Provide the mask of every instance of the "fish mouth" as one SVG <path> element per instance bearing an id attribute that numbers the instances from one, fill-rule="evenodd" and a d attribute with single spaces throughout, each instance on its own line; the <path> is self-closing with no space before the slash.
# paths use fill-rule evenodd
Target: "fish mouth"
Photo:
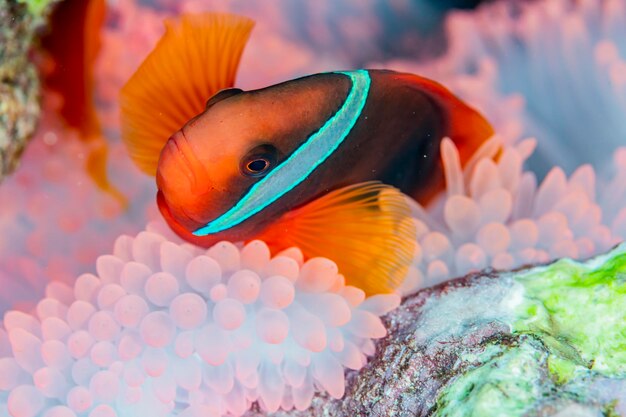
<path id="1" fill-rule="evenodd" d="M 157 205 L 162 216 L 166 219 L 168 223 L 175 222 L 177 226 L 184 229 L 188 232 L 191 233 L 206 224 L 201 221 L 192 217 L 182 209 L 173 209 L 168 203 L 163 192 L 159 190 L 157 193 Z"/>
<path id="2" fill-rule="evenodd" d="M 184 240 L 191 242 L 199 246 L 210 247 L 219 241 L 219 236 L 212 236 L 196 237 L 191 231 L 188 224 L 183 224 L 178 218 L 174 216 L 161 191 L 158 191 L 157 196 L 157 205 L 161 214 L 171 229 L 173 231 Z M 192 231 L 196 229 L 191 226 Z"/>

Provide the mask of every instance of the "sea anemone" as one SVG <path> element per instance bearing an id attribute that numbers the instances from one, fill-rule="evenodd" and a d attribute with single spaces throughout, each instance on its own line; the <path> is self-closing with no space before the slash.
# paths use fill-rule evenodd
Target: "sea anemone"
<path id="1" fill-rule="evenodd" d="M 176 244 L 155 233 L 142 231 L 136 238 L 122 236 L 117 239 L 113 254 L 98 257 L 97 275 L 85 274 L 78 277 L 73 287 L 52 282 L 32 315 L 16 311 L 7 312 L 4 317 L 4 330 L 0 329 L 0 407 L 0 416 L 8 410 L 15 417 L 91 415 L 166 416 L 174 410 L 182 416 L 242 415 L 256 400 L 264 411 L 308 408 L 315 389 L 325 391 L 335 399 L 344 394 L 344 367 L 359 370 L 375 350 L 373 340 L 387 335 L 379 317 L 397 306 L 401 299 L 394 294 L 366 298 L 363 291 L 346 285 L 333 262 L 324 258 L 314 258 L 304 262 L 300 250 L 293 248 L 271 257 L 268 247 L 259 240 L 240 247 L 224 241 L 205 251 L 187 244 Z"/>
<path id="2" fill-rule="evenodd" d="M 534 173 L 522 170 L 523 164 L 533 151 L 537 142 L 533 139 L 522 140 L 517 145 L 505 147 L 494 162 L 492 158 L 499 150 L 499 140 L 496 136 L 483 146 L 462 171 L 457 150 L 452 140 L 443 139 L 441 151 L 448 190 L 435 203 L 426 209 L 416 204 L 414 210 L 419 242 L 413 266 L 399 291 L 405 293 L 486 268 L 506 270 L 529 264 L 541 263 L 560 258 L 584 259 L 603 252 L 626 238 L 626 147 L 616 151 L 614 160 L 615 170 L 613 179 L 596 189 L 596 173 L 590 165 L 582 165 L 568 179 L 561 168 L 553 168 L 539 186 Z M 604 214 L 600 204 L 607 209 Z"/>
<path id="3" fill-rule="evenodd" d="M 556 165 L 570 173 L 583 163 L 592 163 L 597 169 L 608 162 L 611 152 L 625 143 L 626 123 L 623 116 L 626 111 L 626 0 L 550 0 L 527 2 L 495 2 L 479 7 L 475 12 L 452 12 L 447 19 L 448 52 L 438 60 L 417 62 L 408 60 L 387 62 L 387 67 L 404 69 L 428 75 L 450 87 L 459 95 L 482 110 L 500 132 L 501 127 L 515 125 L 519 128 L 520 137 L 533 136 L 541 139 L 536 153 L 529 162 L 537 172 L 544 173 Z M 505 101 L 518 102 L 516 112 L 500 108 Z M 512 116 L 509 121 L 502 116 Z"/>
<path id="4" fill-rule="evenodd" d="M 393 60 L 378 66 L 424 74 L 439 81 L 484 113 L 493 124 L 503 147 L 503 156 L 494 163 L 486 159 L 473 164 L 462 172 L 454 163 L 454 152 L 449 143 L 444 153 L 449 188 L 435 205 L 415 210 L 421 230 L 421 246 L 405 288 L 425 286 L 484 267 L 503 269 L 564 257 L 585 258 L 603 251 L 626 238 L 626 151 L 622 147 L 626 133 L 624 120 L 626 43 L 626 2 L 622 0 L 555 1 L 497 2 L 480 7 L 476 12 L 452 12 L 447 19 L 448 52 L 441 58 L 429 61 Z M 536 144 L 520 139 L 530 135 L 540 139 Z M 532 168 L 532 172 L 523 172 L 522 165 Z"/>
<path id="5" fill-rule="evenodd" d="M 123 233 L 138 233 L 152 212 L 156 218 L 156 208 L 148 210 L 149 205 L 154 206 L 154 196 L 147 179 L 130 173 L 132 168 L 121 146 L 114 145 L 109 153 L 113 156 L 112 166 L 117 172 L 112 176 L 117 179 L 119 174 L 126 173 L 125 182 L 119 182 L 125 194 L 134 196 L 128 209 L 124 211 L 119 202 L 112 196 L 99 190 L 89 177 L 85 169 L 86 158 L 89 152 L 89 146 L 79 140 L 78 134 L 63 127 L 50 116 L 53 97 L 47 94 L 42 126 L 23 155 L 20 168 L 11 176 L 5 179 L 0 186 L 1 215 L 0 220 L 0 284 L 4 290 L 0 294 L 0 313 L 18 304 L 34 304 L 42 297 L 46 282 L 54 280 L 72 283 L 77 275 L 87 270 L 91 270 L 96 258 L 107 251 L 116 237 Z"/>

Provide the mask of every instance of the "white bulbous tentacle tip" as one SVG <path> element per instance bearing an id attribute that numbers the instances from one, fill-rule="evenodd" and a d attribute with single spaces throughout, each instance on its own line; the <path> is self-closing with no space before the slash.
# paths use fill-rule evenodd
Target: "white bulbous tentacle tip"
<path id="1" fill-rule="evenodd" d="M 618 150 L 615 157 L 614 179 L 604 187 L 596 184 L 596 173 L 590 165 L 583 165 L 568 178 L 562 169 L 554 168 L 539 185 L 531 172 L 524 171 L 522 165 L 536 147 L 536 140 L 531 138 L 501 148 L 485 143 L 482 148 L 500 150 L 499 154 L 484 151 L 482 156 L 471 160 L 472 169 L 464 168 L 462 180 L 466 187 L 458 187 L 455 182 L 458 175 L 455 144 L 449 140 L 442 141 L 442 157 L 446 180 L 452 179 L 453 188 L 440 195 L 440 199 L 426 209 L 415 202 L 412 212 L 420 229 L 413 262 L 402 285 L 397 289 L 400 294 L 409 295 L 422 288 L 434 285 L 448 279 L 458 277 L 490 267 L 499 270 L 506 270 L 530 264 L 547 262 L 562 257 L 581 258 L 600 253 L 626 238 L 626 210 L 621 209 L 626 203 L 626 156 L 626 151 Z"/>
<path id="2" fill-rule="evenodd" d="M 4 391 L 15 415 L 42 416 L 131 416 L 134 409 L 150 410 L 150 416 L 168 416 L 175 399 L 184 392 L 181 415 L 242 415 L 255 400 L 267 411 L 308 407 L 316 386 L 338 399 L 344 394 L 344 367 L 360 369 L 375 349 L 372 340 L 384 337 L 387 332 L 380 317 L 398 306 L 401 299 L 398 294 L 383 294 L 366 298 L 362 290 L 346 285 L 334 262 L 325 258 L 315 258 L 305 261 L 300 250 L 293 248 L 271 257 L 265 242 L 255 241 L 239 247 L 229 242 L 221 242 L 205 251 L 190 245 L 174 243 L 154 232 L 141 232 L 137 237 L 121 236 L 115 243 L 114 254 L 100 257 L 97 263 L 98 275 L 84 274 L 77 279 L 73 288 L 51 285 L 46 299 L 38 305 L 37 316 L 15 311 L 6 313 L 0 335 L 6 335 L 7 350 L 0 360 L 0 396 Z M 435 238 L 431 251 L 445 250 L 445 242 Z"/>

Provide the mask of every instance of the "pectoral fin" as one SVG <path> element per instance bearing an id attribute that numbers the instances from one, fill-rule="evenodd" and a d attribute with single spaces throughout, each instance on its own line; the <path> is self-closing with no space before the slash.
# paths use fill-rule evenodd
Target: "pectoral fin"
<path id="1" fill-rule="evenodd" d="M 307 258 L 323 256 L 335 261 L 348 284 L 356 286 L 371 294 L 392 292 L 402 282 L 412 261 L 416 243 L 416 233 L 410 215 L 410 209 L 405 195 L 393 187 L 376 182 L 365 182 L 335 190 L 312 202 L 285 215 L 259 237 L 267 242 L 273 249 L 280 250 L 293 246 L 299 247 Z"/>

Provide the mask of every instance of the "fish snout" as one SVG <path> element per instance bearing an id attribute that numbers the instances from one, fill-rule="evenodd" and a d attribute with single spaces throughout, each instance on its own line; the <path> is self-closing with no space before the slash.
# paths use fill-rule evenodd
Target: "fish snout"
<path id="1" fill-rule="evenodd" d="M 191 192 L 197 192 L 206 186 L 208 179 L 205 168 L 199 160 L 190 144 L 181 130 L 172 135 L 167 141 L 160 155 L 157 171 L 164 177 L 175 177 L 178 185 L 183 185 L 183 180 Z"/>
<path id="2" fill-rule="evenodd" d="M 213 190 L 213 185 L 208 176 L 204 167 L 196 156 L 181 130 L 169 138 L 161 152 L 156 175 L 157 185 L 163 201 L 168 207 L 171 217 L 191 232 L 204 224 L 208 209 L 206 206 L 209 202 L 206 196 Z"/>

